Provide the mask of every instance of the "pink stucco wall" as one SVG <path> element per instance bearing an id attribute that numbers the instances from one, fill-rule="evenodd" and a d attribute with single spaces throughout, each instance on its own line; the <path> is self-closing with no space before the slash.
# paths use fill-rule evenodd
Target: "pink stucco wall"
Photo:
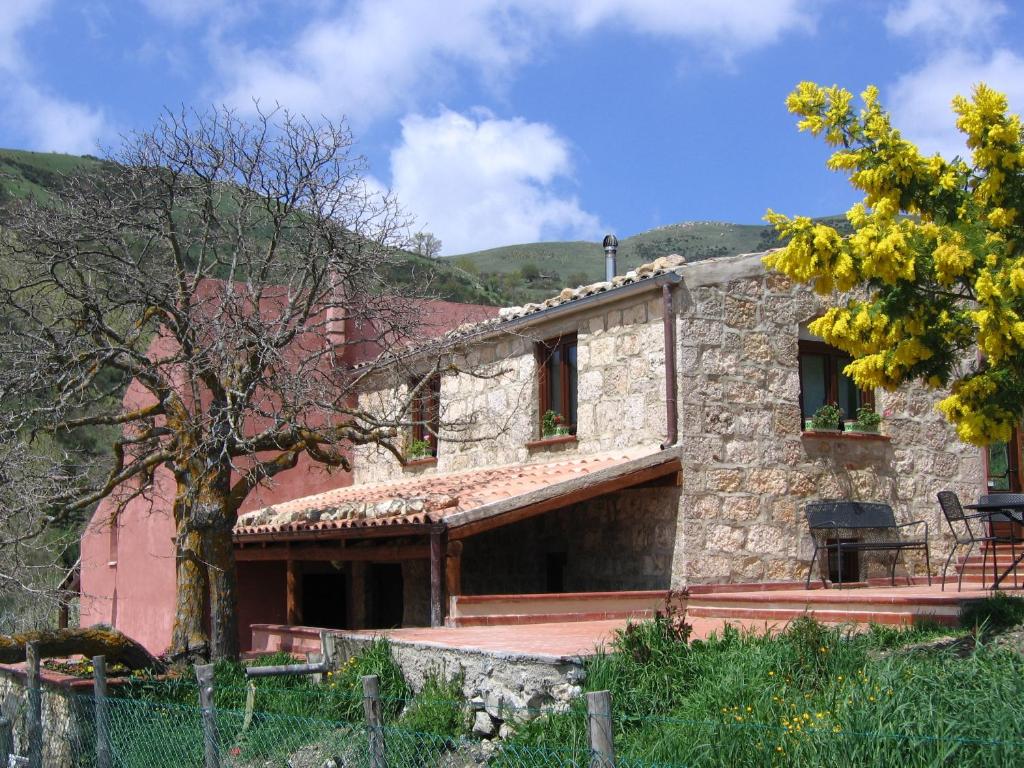
<path id="1" fill-rule="evenodd" d="M 131 501 L 116 519 L 116 531 L 112 530 L 111 516 L 116 504 L 108 499 L 100 504 L 82 537 L 81 546 L 81 579 L 80 622 L 83 627 L 102 622 L 113 626 L 139 641 L 153 653 L 163 652 L 169 644 L 173 619 L 175 570 L 173 537 L 175 529 L 170 509 L 174 488 L 173 478 L 166 469 L 157 471 L 154 493 L 147 498 L 140 497 Z"/>
<path id="2" fill-rule="evenodd" d="M 154 487 L 146 496 L 132 499 L 112 523 L 116 503 L 110 499 L 102 501 L 82 535 L 80 623 L 83 627 L 99 623 L 111 625 L 143 644 L 150 652 L 161 653 L 169 647 L 173 624 L 175 600 L 174 525 L 171 512 L 174 489 L 173 476 L 164 467 L 156 471 Z M 239 623 L 243 650 L 251 645 L 250 623 L 284 623 L 285 600 L 283 568 L 278 564 L 243 563 L 239 570 Z M 329 471 L 302 457 L 295 468 L 276 477 L 272 486 L 255 490 L 242 506 L 245 511 L 351 484 L 351 472 Z M 429 301 L 425 306 L 421 337 L 437 336 L 458 325 L 494 315 L 497 308 Z M 334 337 L 347 340 L 343 363 L 352 364 L 377 352 L 376 346 L 359 343 L 360 330 L 347 321 L 343 332 L 331 331 Z M 134 381 L 124 396 L 125 407 L 134 408 L 151 401 L 151 395 Z M 164 342 L 157 338 L 155 348 Z"/>

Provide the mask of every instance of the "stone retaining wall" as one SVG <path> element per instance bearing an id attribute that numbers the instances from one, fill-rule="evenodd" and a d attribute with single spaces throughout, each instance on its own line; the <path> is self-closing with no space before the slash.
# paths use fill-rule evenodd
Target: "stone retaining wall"
<path id="1" fill-rule="evenodd" d="M 78 757 L 90 748 L 79 729 L 76 713 L 84 704 L 72 689 L 49 683 L 43 675 L 42 696 L 43 765 L 47 768 L 71 768 L 78 765 Z M 15 755 L 27 756 L 27 730 L 26 715 L 28 707 L 24 673 L 12 667 L 0 667 L 0 712 L 13 723 Z M 7 755 L 0 755 L 0 764 L 7 766 Z"/>

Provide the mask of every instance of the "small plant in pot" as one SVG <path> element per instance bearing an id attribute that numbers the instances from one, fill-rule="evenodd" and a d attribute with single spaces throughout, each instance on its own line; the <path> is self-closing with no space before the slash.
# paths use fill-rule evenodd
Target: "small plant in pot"
<path id="1" fill-rule="evenodd" d="M 839 431 L 842 425 L 843 415 L 842 411 L 837 404 L 824 404 L 816 410 L 809 422 L 810 429 L 814 431 Z"/>
<path id="2" fill-rule="evenodd" d="M 863 406 L 857 409 L 857 418 L 853 425 L 854 431 L 877 434 L 880 430 L 881 415 L 876 412 L 871 406 Z"/>
<path id="3" fill-rule="evenodd" d="M 432 457 L 434 454 L 431 445 L 427 440 L 418 439 L 412 441 L 408 447 L 406 452 L 408 460 L 414 460 Z"/>
<path id="4" fill-rule="evenodd" d="M 553 410 L 547 410 L 542 417 L 542 438 L 570 435 L 570 429 L 564 425 L 562 416 Z"/>

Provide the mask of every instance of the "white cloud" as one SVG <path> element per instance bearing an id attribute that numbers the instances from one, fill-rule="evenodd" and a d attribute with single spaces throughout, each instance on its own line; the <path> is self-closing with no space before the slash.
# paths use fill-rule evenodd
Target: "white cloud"
<path id="1" fill-rule="evenodd" d="M 518 119 L 502 120 L 485 113 L 473 118 L 446 109 L 435 117 L 409 115 L 402 120 L 402 144 L 391 152 L 392 184 L 402 205 L 418 215 L 417 227 L 431 231 L 442 240 L 447 255 L 506 244 L 551 239 L 594 239 L 602 230 L 596 217 L 582 209 L 576 197 L 558 191 L 559 183 L 571 178 L 572 166 L 568 144 L 548 125 Z"/>
<path id="2" fill-rule="evenodd" d="M 221 99 L 244 108 L 255 98 L 282 103 L 299 112 L 336 114 L 345 112 L 358 123 L 391 112 L 408 111 L 424 100 L 434 101 L 440 89 L 454 78 L 455 67 L 471 67 L 486 81 L 504 78 L 558 35 L 603 34 L 612 36 L 630 32 L 683 40 L 726 59 L 774 41 L 787 31 L 810 28 L 813 19 L 805 9 L 809 0 L 523 0 L 449 0 L 432 4 L 416 0 L 355 0 L 340 11 L 314 17 L 294 39 L 279 46 L 259 49 L 228 45 L 220 39 L 212 54 L 225 83 Z"/>
<path id="3" fill-rule="evenodd" d="M 1004 4 L 996 0 L 908 0 L 901 5 L 890 8 L 885 20 L 887 29 L 893 34 L 904 36 L 923 35 L 940 40 L 958 39 L 967 41 L 991 34 L 997 21 L 1007 10 Z"/>
<path id="4" fill-rule="evenodd" d="M 23 53 L 18 37 L 23 30 L 43 17 L 50 7 L 52 0 L 7 0 L 0 15 L 0 69 L 13 71 L 21 69 L 24 64 Z"/>
<path id="5" fill-rule="evenodd" d="M 0 95 L 5 105 L 0 117 L 9 127 L 12 134 L 18 136 L 23 147 L 45 151 L 57 151 L 75 153 L 96 152 L 98 141 L 108 133 L 107 123 L 102 111 L 46 91 L 33 76 L 31 59 L 27 56 L 21 43 L 20 36 L 27 28 L 43 19 L 51 9 L 52 0 L 8 0 L 0 17 Z"/>
<path id="6" fill-rule="evenodd" d="M 46 93 L 32 84 L 23 83 L 14 87 L 9 95 L 8 112 L 4 119 L 23 136 L 23 146 L 30 149 L 78 154 L 97 153 L 101 140 L 109 134 L 109 129 L 103 112 L 83 104 Z"/>
<path id="7" fill-rule="evenodd" d="M 960 94 L 969 96 L 975 84 L 982 82 L 1007 94 L 1011 110 L 1020 113 L 1024 106 L 1024 59 L 1009 50 L 1000 49 L 987 56 L 980 56 L 960 50 L 948 52 L 935 59 L 919 70 L 903 76 L 891 87 L 887 100 L 893 115 L 894 125 L 902 129 L 905 135 L 916 142 L 928 153 L 938 151 L 947 156 L 967 153 L 963 137 L 955 128 L 955 118 L 950 105 L 953 96 Z"/>

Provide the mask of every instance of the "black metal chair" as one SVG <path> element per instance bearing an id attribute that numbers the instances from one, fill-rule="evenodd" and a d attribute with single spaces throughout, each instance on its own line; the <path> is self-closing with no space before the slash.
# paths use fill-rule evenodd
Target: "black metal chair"
<path id="1" fill-rule="evenodd" d="M 968 546 L 958 571 L 958 591 L 962 590 L 963 575 L 971 550 L 978 544 L 982 545 L 982 581 L 984 585 L 985 571 L 989 549 L 986 544 L 1010 543 L 1015 559 L 1015 539 L 1011 536 L 998 536 L 990 532 L 986 535 L 977 535 L 971 521 L 976 520 L 992 520 L 993 513 L 986 511 L 971 514 L 965 513 L 957 494 L 951 491 L 941 491 L 937 495 L 940 506 L 953 534 L 955 542 L 944 566 L 942 577 L 942 591 L 945 587 L 945 579 L 948 567 L 960 546 Z M 993 584 L 998 578 L 997 552 L 993 547 Z M 1016 573 L 1013 574 L 1016 587 Z"/>

